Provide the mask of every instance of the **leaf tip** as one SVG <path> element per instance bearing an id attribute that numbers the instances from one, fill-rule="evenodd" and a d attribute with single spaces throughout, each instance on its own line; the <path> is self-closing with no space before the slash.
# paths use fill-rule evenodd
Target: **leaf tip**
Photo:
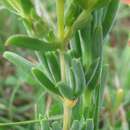
<path id="1" fill-rule="evenodd" d="M 9 53 L 11 52 L 7 51 L 3 53 L 3 57 L 6 58 L 11 54 Z"/>
<path id="2" fill-rule="evenodd" d="M 10 38 L 8 38 L 5 42 L 5 46 L 6 46 L 10 45 Z"/>
<path id="3" fill-rule="evenodd" d="M 36 68 L 35 67 L 31 67 L 33 68 L 31 69 L 33 74 L 36 72 Z"/>

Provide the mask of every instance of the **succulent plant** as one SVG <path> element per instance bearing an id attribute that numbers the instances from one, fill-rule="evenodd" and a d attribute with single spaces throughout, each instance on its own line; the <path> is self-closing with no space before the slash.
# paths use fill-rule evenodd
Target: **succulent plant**
<path id="1" fill-rule="evenodd" d="M 39 86 L 43 87 L 47 92 L 55 98 L 61 101 L 63 105 L 64 112 L 63 117 L 63 123 L 56 121 L 50 123 L 48 120 L 42 122 L 42 126 L 44 130 L 98 130 L 98 115 L 100 106 L 102 85 L 101 83 L 102 79 L 103 61 L 103 43 L 111 28 L 117 12 L 119 4 L 119 0 L 56 0 L 56 11 L 57 21 L 52 21 L 54 20 L 48 22 L 46 18 L 38 15 L 36 10 L 36 6 L 33 0 L 1 0 L 1 4 L 7 9 L 12 12 L 18 15 L 23 23 L 27 32 L 27 35 L 14 35 L 8 38 L 6 42 L 7 46 L 11 45 L 17 47 L 28 49 L 34 52 L 38 58 L 37 64 L 34 64 L 20 56 L 12 52 L 5 52 L 4 57 L 14 64 L 18 66 L 39 83 Z M 79 115 L 79 120 L 76 120 L 73 116 L 74 113 Z M 81 115 L 78 112 L 80 111 Z M 77 110 L 73 109 L 77 108 Z"/>

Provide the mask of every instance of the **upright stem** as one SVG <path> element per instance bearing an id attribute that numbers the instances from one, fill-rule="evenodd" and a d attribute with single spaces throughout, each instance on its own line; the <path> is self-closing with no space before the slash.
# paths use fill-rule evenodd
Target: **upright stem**
<path id="1" fill-rule="evenodd" d="M 62 40 L 63 42 L 64 36 L 64 0 L 56 0 L 56 7 L 57 15 L 57 19 L 58 23 L 57 21 L 58 29 L 58 35 L 61 41 Z"/>
<path id="2" fill-rule="evenodd" d="M 56 5 L 57 17 L 58 33 L 58 37 L 63 45 L 64 43 L 63 44 L 64 38 L 64 0 L 56 0 Z M 71 118 L 71 110 L 73 110 L 69 107 L 68 107 L 66 103 L 64 101 L 64 110 L 63 125 L 63 130 L 69 130 L 70 126 Z M 62 81 L 65 81 L 65 61 L 64 54 L 64 50 L 61 50 L 60 53 L 60 59 L 61 73 L 61 77 Z M 61 48 L 64 49 L 66 48 Z"/>
<path id="3" fill-rule="evenodd" d="M 57 18 L 58 33 L 58 36 L 61 42 L 61 44 L 65 44 L 63 43 L 64 39 L 64 0 L 56 0 L 56 4 Z M 61 78 L 64 82 L 65 78 L 65 62 L 64 55 L 64 51 L 61 50 L 60 53 L 60 59 L 61 73 Z"/>
<path id="4" fill-rule="evenodd" d="M 64 113 L 63 126 L 63 130 L 69 130 L 70 128 L 71 117 L 72 113 L 72 109 L 65 104 L 64 105 Z"/>

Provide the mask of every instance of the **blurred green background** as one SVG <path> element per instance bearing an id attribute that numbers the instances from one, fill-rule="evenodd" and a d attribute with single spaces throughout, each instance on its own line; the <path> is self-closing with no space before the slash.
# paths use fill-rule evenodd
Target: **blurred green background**
<path id="1" fill-rule="evenodd" d="M 112 31 L 108 37 L 105 42 L 104 49 L 104 68 L 106 68 L 103 74 L 106 76 L 105 83 L 105 87 L 102 106 L 100 116 L 100 130 L 109 130 L 109 124 L 113 125 L 115 129 L 113 130 L 127 130 L 128 126 L 130 130 L 130 43 L 129 39 L 130 25 L 130 8 L 127 6 L 121 5 L 114 27 Z M 37 60 L 34 55 L 30 52 L 22 49 L 6 48 L 4 46 L 4 42 L 10 35 L 15 34 L 24 34 L 25 32 L 24 28 L 19 18 L 5 10 L 0 7 L 0 122 L 13 122 L 18 121 L 29 120 L 34 118 L 34 108 L 36 100 L 36 91 L 38 91 L 38 87 L 36 87 L 35 83 L 30 79 L 26 79 L 26 75 L 6 60 L 2 56 L 4 50 L 9 50 L 14 51 L 19 53 L 26 58 L 35 63 Z M 18 126 L 0 128 L 0 130 L 33 130 L 35 126 L 31 125 L 20 126 L 16 125 Z M 53 2 L 47 5 L 48 10 L 53 10 Z M 119 104 L 115 104 L 117 97 L 121 97 Z M 52 15 L 53 18 L 53 12 Z M 117 108 L 115 109 L 112 108 Z"/>

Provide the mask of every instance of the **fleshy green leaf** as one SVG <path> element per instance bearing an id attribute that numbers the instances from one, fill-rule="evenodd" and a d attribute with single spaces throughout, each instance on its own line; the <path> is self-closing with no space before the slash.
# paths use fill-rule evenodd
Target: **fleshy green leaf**
<path id="1" fill-rule="evenodd" d="M 120 0 L 111 0 L 110 5 L 109 3 L 108 9 L 106 13 L 105 19 L 103 23 L 103 33 L 104 37 L 107 35 L 110 30 L 114 20 L 117 13 L 118 8 L 119 6 Z"/>
<path id="2" fill-rule="evenodd" d="M 53 78 L 55 82 L 59 82 L 61 78 L 60 71 L 60 67 L 56 56 L 54 52 L 48 52 L 47 54 L 46 52 L 46 57 L 49 69 Z"/>
<path id="3" fill-rule="evenodd" d="M 86 83 L 85 78 L 85 77 L 82 65 L 81 64 L 79 59 L 73 59 L 72 62 L 72 68 L 74 75 L 76 84 L 75 89 L 75 94 L 78 96 L 83 92 L 85 87 L 85 81 Z"/>
<path id="4" fill-rule="evenodd" d="M 37 52 L 37 54 L 39 61 L 41 64 L 44 72 L 51 81 L 53 80 L 51 73 L 48 66 L 46 57 L 44 52 Z"/>
<path id="5" fill-rule="evenodd" d="M 49 91 L 58 95 L 60 95 L 58 88 L 55 87 L 55 86 L 48 78 L 43 72 L 36 68 L 33 68 L 32 71 L 35 77 L 39 82 L 42 86 L 43 86 Z"/>
<path id="6" fill-rule="evenodd" d="M 78 34 L 77 34 L 79 37 L 81 49 L 81 54 L 79 55 L 82 55 L 82 59 L 83 65 L 84 66 L 86 67 L 90 65 L 92 60 L 91 57 L 92 46 L 91 39 L 91 23 L 89 23 L 87 27 L 84 29 L 80 30 Z"/>
<path id="7" fill-rule="evenodd" d="M 84 28 L 82 27 L 86 26 L 86 24 L 90 21 L 92 17 L 91 14 L 91 10 L 86 10 L 88 11 L 83 11 L 75 21 L 73 25 L 73 28 L 74 32 L 79 29 Z"/>
<path id="8" fill-rule="evenodd" d="M 74 93 L 73 92 L 68 85 L 63 82 L 59 82 L 58 84 L 57 82 L 57 88 L 58 86 L 59 90 L 63 97 L 65 97 L 69 99 L 72 99 L 73 101 L 74 97 Z"/>
<path id="9" fill-rule="evenodd" d="M 74 22 L 80 13 L 81 11 L 81 9 L 79 5 L 75 3 L 75 0 L 70 1 L 72 2 L 69 1 L 68 4 L 65 14 L 65 22 L 66 26 L 71 26 Z"/>
<path id="10" fill-rule="evenodd" d="M 80 57 L 81 55 L 81 49 L 80 38 L 78 33 L 77 31 L 71 41 L 70 45 L 72 50 L 74 50 L 75 53 L 77 57 Z"/>
<path id="11" fill-rule="evenodd" d="M 6 45 L 13 45 L 15 46 L 24 48 L 32 50 L 47 52 L 48 51 L 54 51 L 59 48 L 59 45 L 57 43 L 53 43 L 52 45 L 52 43 L 48 43 L 42 40 L 41 40 L 34 38 L 22 35 L 13 35 L 15 36 L 11 36 L 6 42 Z"/>
<path id="12" fill-rule="evenodd" d="M 94 89 L 96 87 L 97 81 L 98 81 L 101 69 L 100 70 L 101 66 L 101 60 L 99 57 L 97 60 L 93 62 L 89 68 L 89 72 L 88 70 L 86 77 L 87 82 L 87 86 L 90 86 L 87 88 L 91 90 Z"/>
<path id="13" fill-rule="evenodd" d="M 65 72 L 66 70 L 66 82 L 68 86 L 69 86 L 72 91 L 76 90 L 75 89 L 75 81 L 74 74 L 72 70 L 71 61 L 73 57 L 72 52 L 73 51 L 68 51 L 65 55 L 65 59 L 66 67 Z"/>
<path id="14" fill-rule="evenodd" d="M 32 72 L 30 71 L 31 69 L 34 65 L 33 64 L 22 57 L 12 52 L 7 52 L 9 51 L 5 52 L 3 56 L 5 57 L 3 58 L 5 58 L 15 65 L 22 69 L 23 71 L 24 69 L 24 72 L 28 74 L 28 73 Z"/>
<path id="15" fill-rule="evenodd" d="M 89 82 L 89 89 L 94 89 L 96 86 L 98 82 L 101 70 L 102 55 L 103 43 L 103 39 L 102 28 L 103 27 L 99 26 L 97 27 L 96 27 L 94 31 L 93 42 L 92 46 L 94 53 L 95 51 L 94 55 L 92 52 L 92 56 L 93 62 L 89 68 L 87 69 L 89 69 L 88 73 L 87 78 Z M 94 74 L 95 72 L 95 76 Z"/>

